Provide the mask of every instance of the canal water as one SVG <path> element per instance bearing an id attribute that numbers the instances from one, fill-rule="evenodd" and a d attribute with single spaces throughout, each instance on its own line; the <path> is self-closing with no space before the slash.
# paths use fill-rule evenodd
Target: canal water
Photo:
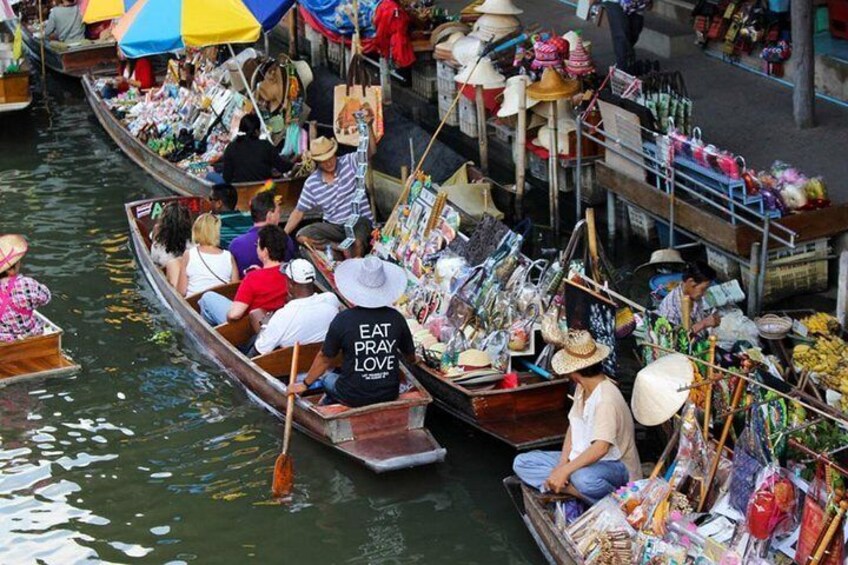
<path id="1" fill-rule="evenodd" d="M 374 475 L 295 432 L 292 448 L 296 476 L 294 501 L 288 506 L 269 505 L 269 488 L 273 464 L 280 446 L 282 424 L 249 400 L 236 384 L 184 333 L 137 270 L 129 245 L 123 202 L 166 193 L 119 151 L 95 120 L 77 83 L 50 77 L 48 98 L 39 97 L 30 112 L 0 119 L 0 233 L 21 232 L 31 241 L 24 270 L 53 289 L 53 301 L 42 310 L 65 330 L 64 344 L 83 369 L 71 379 L 16 384 L 0 389 L 0 564 L 146 563 L 297 563 L 537 563 L 541 557 L 500 483 L 510 473 L 511 451 L 432 410 L 427 423 L 449 454 L 444 464 L 382 476 Z"/>

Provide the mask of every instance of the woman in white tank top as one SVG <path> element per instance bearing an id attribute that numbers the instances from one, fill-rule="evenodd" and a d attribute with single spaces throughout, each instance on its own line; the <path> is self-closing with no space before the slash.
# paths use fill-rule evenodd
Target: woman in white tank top
<path id="1" fill-rule="evenodd" d="M 230 252 L 222 250 L 218 247 L 220 240 L 220 218 L 209 213 L 199 215 L 192 228 L 192 240 L 197 246 L 186 251 L 183 256 L 179 282 L 177 289 L 182 295 L 187 296 L 203 292 L 211 288 L 225 284 L 239 281 L 238 270 L 234 258 Z"/>

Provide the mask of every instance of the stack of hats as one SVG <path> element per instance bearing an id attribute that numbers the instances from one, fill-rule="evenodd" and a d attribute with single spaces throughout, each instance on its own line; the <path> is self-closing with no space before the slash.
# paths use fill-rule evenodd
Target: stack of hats
<path id="1" fill-rule="evenodd" d="M 514 16 L 522 14 L 523 10 L 514 5 L 511 0 L 486 0 L 483 4 L 474 8 L 475 11 L 482 14 L 493 15 L 505 15 Z"/>
<path id="2" fill-rule="evenodd" d="M 499 110 L 496 115 L 500 118 L 506 118 L 517 114 L 519 110 L 519 93 L 520 83 L 524 82 L 526 87 L 530 85 L 531 81 L 526 75 L 517 75 L 510 78 L 506 81 L 506 89 L 504 90 L 502 102 Z M 540 102 L 527 96 L 525 109 L 529 109 Z"/>
<path id="3" fill-rule="evenodd" d="M 578 36 L 574 42 L 570 43 L 570 50 L 566 66 L 566 70 L 569 75 L 576 77 L 582 77 L 594 73 L 595 69 L 591 58 L 584 47 L 582 41 Z"/>
<path id="4" fill-rule="evenodd" d="M 462 68 L 459 73 L 455 76 L 455 81 L 462 84 L 466 83 L 471 86 L 482 86 L 487 89 L 491 89 L 503 87 L 505 83 L 505 78 L 495 67 L 489 57 L 482 57 L 475 67 L 474 63 L 471 63 Z"/>
<path id="5" fill-rule="evenodd" d="M 496 41 L 518 30 L 521 25 L 517 17 L 512 15 L 490 14 L 483 14 L 474 24 L 472 34 L 486 41 Z"/>
<path id="6" fill-rule="evenodd" d="M 569 133 L 576 130 L 576 123 L 570 118 L 564 117 L 557 120 L 557 150 L 559 155 L 570 155 L 571 149 L 569 139 Z M 547 125 L 543 125 L 539 130 L 537 136 L 533 141 L 533 144 L 543 148 L 549 152 L 552 151 L 552 143 L 553 137 L 551 129 Z"/>

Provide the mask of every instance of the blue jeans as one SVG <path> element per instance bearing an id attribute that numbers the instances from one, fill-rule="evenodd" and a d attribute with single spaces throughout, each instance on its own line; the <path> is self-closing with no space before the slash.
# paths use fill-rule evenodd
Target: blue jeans
<path id="1" fill-rule="evenodd" d="M 339 373 L 333 372 L 332 371 L 327 373 L 309 387 L 311 389 L 320 382 L 324 390 L 325 396 L 320 405 L 326 405 L 339 403 L 337 396 L 335 396 L 337 382 L 341 376 Z"/>
<path id="2" fill-rule="evenodd" d="M 623 462 L 606 460 L 597 462 L 574 472 L 570 478 L 570 483 L 585 499 L 594 504 L 628 482 L 629 478 L 629 473 Z M 561 451 L 534 451 L 520 454 L 514 459 L 513 468 L 516 475 L 526 484 L 540 490 L 554 468 L 559 464 L 561 457 Z"/>
<path id="3" fill-rule="evenodd" d="M 227 314 L 233 302 L 221 294 L 214 292 L 205 292 L 199 301 L 200 312 L 204 319 L 211 325 L 216 326 L 227 322 Z"/>

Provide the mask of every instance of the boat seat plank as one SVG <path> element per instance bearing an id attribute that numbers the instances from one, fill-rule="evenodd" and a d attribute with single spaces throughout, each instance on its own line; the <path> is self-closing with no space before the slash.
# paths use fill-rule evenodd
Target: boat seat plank
<path id="1" fill-rule="evenodd" d="M 236 321 L 223 324 L 215 327 L 215 330 L 232 345 L 237 347 L 246 344 L 254 334 L 249 318 L 246 316 Z"/>
<path id="2" fill-rule="evenodd" d="M 539 442 L 541 438 L 558 439 L 564 437 L 567 430 L 567 416 L 565 411 L 557 411 L 530 415 L 510 420 L 480 422 L 480 425 L 494 435 L 501 437 L 516 445 Z"/>
<path id="3" fill-rule="evenodd" d="M 270 374 L 278 378 L 288 377 L 290 373 L 293 353 L 293 348 L 283 348 L 274 350 L 266 354 L 258 356 L 253 358 L 253 362 Z M 324 343 L 314 343 L 300 346 L 300 351 L 297 369 L 298 373 L 307 372 L 311 366 L 315 358 L 320 351 Z"/>
<path id="4" fill-rule="evenodd" d="M 199 312 L 199 301 L 205 292 L 215 292 L 231 300 L 233 300 L 238 289 L 240 282 L 229 283 L 211 288 L 203 292 L 197 293 L 187 297 L 186 300 L 195 311 Z"/>

